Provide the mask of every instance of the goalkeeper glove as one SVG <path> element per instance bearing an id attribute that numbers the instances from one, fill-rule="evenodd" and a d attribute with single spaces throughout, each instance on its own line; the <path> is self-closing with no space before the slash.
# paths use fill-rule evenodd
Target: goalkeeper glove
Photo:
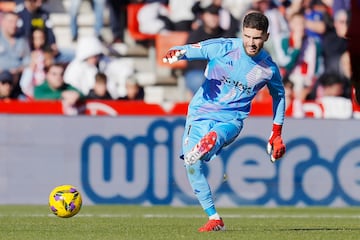
<path id="1" fill-rule="evenodd" d="M 171 64 L 178 61 L 179 60 L 185 55 L 186 51 L 187 50 L 183 50 L 173 49 L 171 50 L 169 50 L 163 58 L 163 61 L 164 63 L 169 62 Z"/>
<path id="2" fill-rule="evenodd" d="M 267 148 L 267 152 L 270 156 L 270 160 L 274 163 L 275 161 L 279 159 L 285 154 L 286 150 L 286 148 L 283 142 L 281 137 L 282 125 L 273 124 L 273 127 L 271 135 L 268 141 Z"/>

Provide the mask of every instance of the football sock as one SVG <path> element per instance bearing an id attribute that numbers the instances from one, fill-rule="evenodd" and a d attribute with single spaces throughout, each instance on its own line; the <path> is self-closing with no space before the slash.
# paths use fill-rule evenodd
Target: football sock
<path id="1" fill-rule="evenodd" d="M 209 219 L 212 215 L 213 216 L 217 214 L 217 212 L 214 205 L 212 205 L 212 206 L 206 209 L 205 208 L 205 212 L 209 217 Z"/>
<path id="2" fill-rule="evenodd" d="M 220 220 L 220 215 L 217 213 L 214 214 L 210 216 L 209 215 L 209 219 L 214 220 Z"/>

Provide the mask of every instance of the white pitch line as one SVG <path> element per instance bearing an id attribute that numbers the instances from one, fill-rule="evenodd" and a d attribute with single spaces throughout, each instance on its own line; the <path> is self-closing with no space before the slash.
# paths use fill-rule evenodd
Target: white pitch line
<path id="1" fill-rule="evenodd" d="M 306 214 L 222 214 L 222 218 L 228 218 L 251 219 L 278 219 L 282 218 L 282 219 L 286 218 L 293 219 L 320 219 L 324 218 L 337 219 L 360 219 L 360 215 L 336 214 L 335 215 L 331 214 L 320 214 L 316 215 Z M 88 218 L 92 217 L 107 218 L 130 218 L 134 217 L 153 218 L 204 218 L 204 215 L 196 214 L 135 214 L 79 214 L 75 216 L 77 217 Z M 0 214 L 0 218 L 9 217 L 57 217 L 51 213 L 49 214 L 10 214 L 8 215 L 4 214 Z"/>
<path id="2" fill-rule="evenodd" d="M 228 218 L 259 219 L 265 219 L 269 218 L 270 219 L 289 218 L 302 219 L 313 218 L 320 219 L 324 218 L 341 219 L 360 219 L 360 215 L 345 215 L 347 214 L 342 215 L 336 214 L 338 215 L 324 214 L 320 215 L 300 214 L 222 214 L 220 215 L 224 218 Z M 173 214 L 175 215 L 159 214 L 146 214 L 142 216 L 145 218 L 202 218 L 205 216 L 203 215 L 180 215 Z"/>

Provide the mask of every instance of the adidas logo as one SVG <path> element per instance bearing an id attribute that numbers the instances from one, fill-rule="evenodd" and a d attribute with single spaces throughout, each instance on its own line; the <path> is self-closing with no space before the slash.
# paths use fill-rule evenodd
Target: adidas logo
<path id="1" fill-rule="evenodd" d="M 233 62 L 232 61 L 228 61 L 227 63 L 226 61 L 226 65 L 233 66 Z"/>

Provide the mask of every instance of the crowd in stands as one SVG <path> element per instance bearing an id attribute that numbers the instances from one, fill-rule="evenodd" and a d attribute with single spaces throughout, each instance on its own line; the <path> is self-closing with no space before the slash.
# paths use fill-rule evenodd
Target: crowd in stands
<path id="1" fill-rule="evenodd" d="M 326 102 L 328 106 L 335 106 L 342 109 L 351 107 L 351 87 L 350 83 L 351 69 L 346 34 L 350 19 L 350 0 L 181 0 L 130 0 L 126 1 L 92 0 L 95 18 L 94 36 L 80 37 L 78 31 L 77 17 L 81 0 L 72 0 L 69 9 L 71 37 L 78 47 L 74 50 L 58 48 L 57 39 L 62 36 L 55 36 L 50 20 L 50 13 L 42 7 L 46 0 L 18 0 L 14 12 L 3 12 L 1 16 L 0 49 L 0 64 L 1 68 L 0 83 L 0 98 L 38 99 L 36 92 L 46 84 L 52 89 L 49 79 L 51 74 L 50 70 L 57 66 L 62 65 L 61 77 L 63 81 L 57 89 L 75 88 L 80 94 L 78 99 L 137 100 L 144 100 L 144 89 L 136 80 L 133 62 L 107 56 L 103 50 L 105 45 L 117 43 L 126 44 L 125 37 L 128 25 L 126 16 L 128 4 L 143 4 L 137 15 L 139 31 L 145 34 L 153 35 L 176 31 L 187 32 L 188 36 L 186 43 L 196 43 L 203 40 L 220 37 L 241 37 L 241 19 L 248 11 L 262 11 L 270 20 L 270 37 L 265 46 L 281 69 L 288 98 L 288 103 L 308 101 Z M 207 63 L 200 61 L 188 62 L 182 73 L 184 77 L 187 90 L 192 94 L 198 89 L 204 80 L 203 72 Z M 112 39 L 110 43 L 106 43 L 101 33 L 104 23 L 104 10 L 107 6 L 109 10 L 109 25 L 112 32 Z M 13 81 L 9 82 L 9 73 Z"/>

